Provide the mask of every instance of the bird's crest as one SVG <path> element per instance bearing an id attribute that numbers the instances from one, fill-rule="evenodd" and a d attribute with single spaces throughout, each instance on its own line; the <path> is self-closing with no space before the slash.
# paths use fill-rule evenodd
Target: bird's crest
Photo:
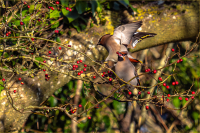
<path id="1" fill-rule="evenodd" d="M 104 45 L 106 41 L 108 38 L 108 37 L 112 36 L 109 34 L 105 34 L 107 35 L 104 35 L 100 38 L 98 43 L 96 44 L 99 45 Z"/>

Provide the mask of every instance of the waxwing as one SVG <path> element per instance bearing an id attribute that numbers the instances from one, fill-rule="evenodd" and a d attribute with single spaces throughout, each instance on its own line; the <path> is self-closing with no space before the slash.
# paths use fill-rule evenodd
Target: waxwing
<path id="1" fill-rule="evenodd" d="M 108 56 L 105 61 L 112 65 L 117 62 L 118 58 L 118 55 L 115 53 L 118 51 L 120 51 L 120 46 L 125 45 L 126 47 L 129 45 L 133 45 L 131 46 L 135 47 L 137 43 L 141 41 L 141 40 L 146 38 L 155 36 L 157 34 L 152 33 L 138 32 L 136 32 L 138 28 L 142 25 L 142 21 L 137 21 L 139 22 L 134 22 L 132 23 L 119 26 L 115 29 L 113 35 L 107 34 L 101 37 L 97 45 L 101 45 L 105 47 L 109 53 Z"/>
<path id="2" fill-rule="evenodd" d="M 139 78 L 139 77 L 133 79 L 131 78 L 138 76 L 137 73 L 137 72 L 134 65 L 132 64 L 127 55 L 129 53 L 126 51 L 120 51 L 122 52 L 117 52 L 118 56 L 118 61 L 115 66 L 115 72 L 117 76 L 121 79 L 122 79 L 127 82 L 131 79 L 132 79 L 129 83 L 131 84 L 130 86 L 128 83 L 125 87 L 126 88 L 130 89 L 128 90 L 133 90 L 133 94 L 136 95 L 137 95 L 138 92 L 136 88 L 132 86 L 131 85 L 136 85 L 134 86 L 140 85 Z M 124 84 L 124 82 L 120 80 L 119 81 L 120 84 Z"/>

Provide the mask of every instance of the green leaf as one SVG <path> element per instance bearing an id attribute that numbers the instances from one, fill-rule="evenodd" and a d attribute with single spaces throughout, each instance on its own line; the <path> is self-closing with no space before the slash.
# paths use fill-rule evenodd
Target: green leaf
<path id="1" fill-rule="evenodd" d="M 113 102 L 113 106 L 115 110 L 116 110 L 118 114 L 123 114 L 125 111 L 125 103 L 119 102 L 114 100 Z"/>
<path id="2" fill-rule="evenodd" d="M 113 2 L 113 4 L 112 8 L 115 10 L 119 11 L 120 10 L 120 6 L 117 2 Z"/>
<path id="3" fill-rule="evenodd" d="M 22 16 L 23 18 L 26 14 L 27 15 L 28 10 L 23 10 L 22 12 Z"/>
<path id="4" fill-rule="evenodd" d="M 179 101 L 178 97 L 174 97 L 173 100 L 173 105 L 177 108 L 179 108 L 181 103 L 180 104 L 180 99 Z"/>
<path id="5" fill-rule="evenodd" d="M 119 3 L 125 7 L 128 8 L 129 2 L 129 0 L 118 0 Z"/>
<path id="6" fill-rule="evenodd" d="M 132 7 L 131 3 L 130 5 L 129 3 L 129 7 L 134 11 L 138 13 L 137 8 Z"/>
<path id="7" fill-rule="evenodd" d="M 78 12 L 78 14 L 82 14 L 85 10 L 86 11 L 87 6 L 88 6 L 86 1 L 77 1 L 76 4 L 76 9 Z"/>
<path id="8" fill-rule="evenodd" d="M 69 81 L 69 83 L 67 83 L 67 85 L 70 91 L 73 89 L 73 81 Z"/>
<path id="9" fill-rule="evenodd" d="M 79 17 L 79 15 L 76 9 L 75 9 L 70 12 L 68 11 L 64 8 L 62 8 L 62 12 L 64 16 L 66 16 L 69 22 L 70 23 Z"/>
<path id="10" fill-rule="evenodd" d="M 56 37 L 56 41 L 60 43 L 61 43 L 60 37 Z"/>
<path id="11" fill-rule="evenodd" d="M 54 29 L 58 27 L 59 25 L 59 21 L 55 20 L 50 20 L 50 22 L 52 25 L 51 24 L 51 29 Z"/>
<path id="12" fill-rule="evenodd" d="M 73 28 L 76 28 L 77 32 L 80 32 L 80 29 L 79 24 L 77 20 L 76 20 L 71 24 L 75 27 Z"/>
<path id="13" fill-rule="evenodd" d="M 90 23 L 90 27 L 92 28 L 93 27 L 93 23 Z"/>
<path id="14" fill-rule="evenodd" d="M 98 5 L 96 0 L 91 0 L 90 2 L 91 4 L 93 17 L 95 15 L 95 11 L 96 11 Z"/>
<path id="15" fill-rule="evenodd" d="M 84 24 L 80 24 L 81 28 L 81 30 L 85 30 L 86 29 L 86 25 Z"/>
<path id="16" fill-rule="evenodd" d="M 62 5 L 63 6 L 68 7 L 69 5 L 69 0 L 60 0 Z"/>
<path id="17" fill-rule="evenodd" d="M 15 22 L 14 20 L 14 25 L 19 26 L 20 24 L 20 20 L 16 20 Z"/>
<path id="18" fill-rule="evenodd" d="M 43 4 L 38 4 L 37 3 L 36 8 L 35 7 L 35 5 L 30 5 L 29 11 L 31 14 L 34 10 L 34 7 L 35 9 L 36 10 L 41 9 L 42 5 Z"/>
<path id="19" fill-rule="evenodd" d="M 61 14 L 60 16 L 61 11 L 55 10 L 54 11 L 50 13 L 50 18 L 57 18 L 61 16 Z"/>
<path id="20" fill-rule="evenodd" d="M 52 96 L 50 96 L 50 98 L 48 100 L 50 104 L 51 107 L 55 107 L 57 104 L 57 99 Z"/>
<path id="21" fill-rule="evenodd" d="M 30 16 L 27 16 L 27 17 L 23 19 L 23 22 L 27 25 L 28 24 L 30 20 Z"/>
<path id="22" fill-rule="evenodd" d="M 198 120 L 199 114 L 198 112 L 192 112 L 192 116 L 194 120 Z"/>
<path id="23" fill-rule="evenodd" d="M 110 126 L 110 119 L 107 115 L 103 117 L 103 121 L 105 124 L 106 128 L 109 128 Z"/>
<path id="24" fill-rule="evenodd" d="M 3 81 L 0 81 L 0 92 L 5 88 L 1 85 L 3 85 Z"/>

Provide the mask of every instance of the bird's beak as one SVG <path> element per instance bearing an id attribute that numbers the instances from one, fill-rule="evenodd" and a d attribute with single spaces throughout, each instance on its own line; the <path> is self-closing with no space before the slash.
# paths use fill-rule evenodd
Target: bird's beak
<path id="1" fill-rule="evenodd" d="M 125 61 L 126 60 L 124 55 L 123 60 Z"/>

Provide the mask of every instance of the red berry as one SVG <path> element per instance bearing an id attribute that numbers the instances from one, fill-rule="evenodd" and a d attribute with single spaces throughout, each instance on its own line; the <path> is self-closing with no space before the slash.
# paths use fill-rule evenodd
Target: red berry
<path id="1" fill-rule="evenodd" d="M 150 72 L 151 71 L 148 67 L 148 72 Z"/>
<path id="2" fill-rule="evenodd" d="M 104 77 L 103 73 L 102 76 L 103 77 Z"/>
<path id="3" fill-rule="evenodd" d="M 145 72 L 148 72 L 148 69 L 146 69 Z"/>
<path id="4" fill-rule="evenodd" d="M 56 33 L 59 33 L 59 31 L 57 30 L 53 31 Z"/>
<path id="5" fill-rule="evenodd" d="M 34 41 L 34 38 L 31 38 L 32 41 Z"/>
<path id="6" fill-rule="evenodd" d="M 73 68 L 76 68 L 76 65 L 73 65 Z"/>
<path id="7" fill-rule="evenodd" d="M 163 86 L 166 86 L 166 83 L 163 83 Z"/>
<path id="8" fill-rule="evenodd" d="M 173 87 L 175 84 L 175 82 L 172 82 Z"/>
<path id="9" fill-rule="evenodd" d="M 44 72 L 47 70 L 43 69 Z"/>
<path id="10" fill-rule="evenodd" d="M 103 72 L 103 75 L 107 74 L 105 73 L 107 72 Z"/>
<path id="11" fill-rule="evenodd" d="M 73 68 L 74 71 L 76 68 Z"/>
<path id="12" fill-rule="evenodd" d="M 66 10 L 69 10 L 69 7 L 66 7 Z"/>
<path id="13" fill-rule="evenodd" d="M 47 52 L 50 54 L 51 54 L 51 51 Z"/>
<path id="14" fill-rule="evenodd" d="M 22 85 L 25 83 L 21 82 Z"/>
<path id="15" fill-rule="evenodd" d="M 34 54 L 32 53 L 31 53 L 32 55 Z"/>
<path id="16" fill-rule="evenodd" d="M 97 78 L 95 77 L 97 76 L 93 76 L 93 79 Z"/>
<path id="17" fill-rule="evenodd" d="M 76 66 L 77 69 L 78 67 L 78 65 L 74 65 Z"/>
<path id="18" fill-rule="evenodd" d="M 21 22 L 20 21 L 20 25 L 23 25 L 25 23 Z"/>
<path id="19" fill-rule="evenodd" d="M 77 61 L 77 65 L 78 64 L 81 62 Z"/>
<path id="20" fill-rule="evenodd" d="M 178 85 L 180 83 L 177 81 L 175 81 L 175 84 Z"/>
<path id="21" fill-rule="evenodd" d="M 38 19 L 39 22 L 42 20 Z"/>
<path id="22" fill-rule="evenodd" d="M 141 91 L 139 91 L 138 94 L 139 96 L 141 93 Z"/>
<path id="23" fill-rule="evenodd" d="M 16 93 L 16 90 L 12 91 L 15 93 Z"/>
<path id="24" fill-rule="evenodd" d="M 4 82 L 5 80 L 3 77 L 2 81 Z"/>
<path id="25" fill-rule="evenodd" d="M 68 45 L 68 47 L 71 47 L 71 45 Z"/>
<path id="26" fill-rule="evenodd" d="M 44 63 L 46 63 L 45 59 L 43 62 Z"/>
<path id="27" fill-rule="evenodd" d="M 154 70 L 153 72 L 154 74 L 157 73 L 157 70 Z"/>
<path id="28" fill-rule="evenodd" d="M 110 71 L 106 72 L 109 73 L 110 73 Z"/>
<path id="29" fill-rule="evenodd" d="M 166 96 L 170 97 L 172 95 L 169 94 Z"/>
<path id="30" fill-rule="evenodd" d="M 130 95 L 133 93 L 130 91 L 127 93 Z"/>
<path id="31" fill-rule="evenodd" d="M 194 96 L 192 96 L 191 99 L 194 99 Z"/>
<path id="32" fill-rule="evenodd" d="M 55 8 L 51 7 L 52 10 L 55 10 L 53 9 Z"/>
<path id="33" fill-rule="evenodd" d="M 49 6 L 48 8 L 50 9 L 52 7 Z"/>
<path id="34" fill-rule="evenodd" d="M 82 60 L 78 61 L 81 63 L 82 63 Z"/>
<path id="35" fill-rule="evenodd" d="M 45 74 L 45 77 L 48 77 L 48 74 Z"/>
<path id="36" fill-rule="evenodd" d="M 69 10 L 70 11 L 72 11 L 71 7 Z"/>
<path id="37" fill-rule="evenodd" d="M 79 73 L 78 71 L 78 75 L 81 75 L 80 71 Z"/>
<path id="38" fill-rule="evenodd" d="M 86 71 L 86 68 L 83 68 L 83 71 Z"/>
<path id="39" fill-rule="evenodd" d="M 83 106 L 80 104 L 77 106 L 80 108 Z"/>
<path id="40" fill-rule="evenodd" d="M 90 115 L 89 117 L 88 115 L 88 119 L 91 119 Z"/>
<path id="41" fill-rule="evenodd" d="M 147 93 L 148 94 L 150 94 L 149 90 Z"/>
<path id="42" fill-rule="evenodd" d="M 22 78 L 18 78 L 19 82 L 21 79 Z"/>
<path id="43" fill-rule="evenodd" d="M 169 89 L 170 88 L 167 84 L 166 88 Z"/>
<path id="44" fill-rule="evenodd" d="M 146 110 L 150 109 L 149 108 L 149 106 L 146 106 Z"/>
<path id="45" fill-rule="evenodd" d="M 177 98 L 180 100 L 182 100 L 182 97 Z"/>
<path id="46" fill-rule="evenodd" d="M 81 73 L 83 73 L 82 69 L 80 72 Z"/>
<path id="47" fill-rule="evenodd" d="M 169 99 L 166 99 L 167 102 L 169 102 Z"/>
<path id="48" fill-rule="evenodd" d="M 87 67 L 86 63 L 85 65 L 84 63 L 84 67 Z"/>
<path id="49" fill-rule="evenodd" d="M 193 90 L 192 92 L 193 96 L 195 93 Z"/>
<path id="50" fill-rule="evenodd" d="M 175 51 L 173 47 L 171 50 L 173 53 Z"/>
<path id="51" fill-rule="evenodd" d="M 177 64 L 178 63 L 181 61 L 177 60 Z"/>
<path id="52" fill-rule="evenodd" d="M 162 81 L 162 78 L 160 77 L 157 79 L 160 81 Z"/>
<path id="53" fill-rule="evenodd" d="M 25 1 L 24 4 L 27 4 Z"/>
<path id="54" fill-rule="evenodd" d="M 56 1 L 56 4 L 59 4 L 59 1 Z"/>
<path id="55" fill-rule="evenodd" d="M 29 4 L 27 7 L 30 8 Z"/>
<path id="56" fill-rule="evenodd" d="M 190 99 L 186 98 L 184 99 L 187 101 Z"/>
<path id="57" fill-rule="evenodd" d="M 181 62 L 184 60 L 182 59 L 178 60 Z"/>
<path id="58" fill-rule="evenodd" d="M 8 33 L 9 34 L 11 34 L 10 30 Z"/>
<path id="59" fill-rule="evenodd" d="M 112 81 L 112 78 L 109 78 L 109 81 Z"/>
<path id="60" fill-rule="evenodd" d="M 9 33 L 6 33 L 6 36 L 9 36 Z"/>
<path id="61" fill-rule="evenodd" d="M 63 48 L 59 47 L 59 51 L 60 50 Z"/>

